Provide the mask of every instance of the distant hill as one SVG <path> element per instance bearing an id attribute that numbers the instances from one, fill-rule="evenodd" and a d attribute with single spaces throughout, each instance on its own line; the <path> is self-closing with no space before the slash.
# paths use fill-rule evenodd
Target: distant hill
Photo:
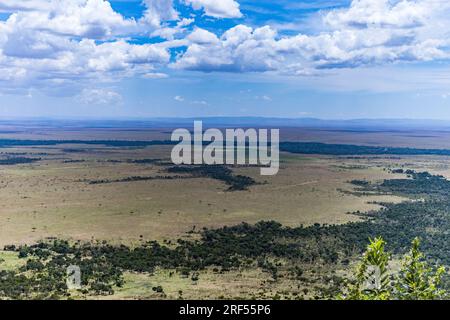
<path id="1" fill-rule="evenodd" d="M 146 128 L 153 127 L 158 128 L 171 127 L 191 127 L 195 120 L 202 120 L 205 127 L 292 127 L 315 128 L 352 129 L 353 130 L 386 130 L 429 129 L 450 131 L 450 120 L 390 119 L 363 119 L 341 120 L 326 120 L 314 118 L 283 118 L 261 117 L 197 117 L 195 118 L 158 118 L 136 119 L 112 120 L 88 120 L 44 119 L 31 119 L 1 120 L 0 125 L 15 126 L 55 127 L 60 128 L 72 127 L 83 128 Z"/>

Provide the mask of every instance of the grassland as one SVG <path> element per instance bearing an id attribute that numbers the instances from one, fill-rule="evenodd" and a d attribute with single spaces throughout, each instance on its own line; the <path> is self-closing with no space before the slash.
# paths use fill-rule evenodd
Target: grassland
<path id="1" fill-rule="evenodd" d="M 156 177 L 167 174 L 170 146 L 150 146 L 142 148 L 79 144 L 19 146 L 0 149 L 0 159 L 26 157 L 40 160 L 29 163 L 0 165 L 0 198 L 2 202 L 0 213 L 0 247 L 11 244 L 32 244 L 49 236 L 74 241 L 106 240 L 111 243 L 138 246 L 147 240 L 168 241 L 178 239 L 194 240 L 198 235 L 189 231 L 237 225 L 242 222 L 255 223 L 262 220 L 274 220 L 286 226 L 295 227 L 302 225 L 325 224 L 342 224 L 354 221 L 361 221 L 361 217 L 350 212 L 366 212 L 380 209 L 379 202 L 399 203 L 408 199 L 398 195 L 383 194 L 371 195 L 354 193 L 356 187 L 349 181 L 362 180 L 376 184 L 386 179 L 401 178 L 405 175 L 389 173 L 388 168 L 405 168 L 437 174 L 450 178 L 450 158 L 439 156 L 335 156 L 282 153 L 280 173 L 272 177 L 260 177 L 258 168 L 246 167 L 231 168 L 233 173 L 253 178 L 258 183 L 243 191 L 226 192 L 226 184 L 218 180 L 202 177 L 169 180 L 163 179 L 90 184 L 89 181 L 102 180 L 120 181 L 130 177 Z M 295 281 L 282 269 L 276 282 L 269 273 L 258 268 L 243 268 L 220 273 L 210 268 L 199 271 L 198 280 L 181 276 L 176 270 L 158 269 L 152 273 L 124 272 L 124 287 L 117 287 L 112 298 L 122 299 L 201 298 L 241 297 L 260 298 L 313 298 L 317 292 L 315 288 L 331 270 L 314 265 L 304 265 L 303 281 Z M 0 138 L 41 139 L 120 139 L 139 140 L 167 138 L 168 129 L 140 130 L 82 129 L 69 131 L 35 128 L 18 133 L 1 133 Z M 406 146 L 401 138 L 389 139 L 390 133 L 364 133 L 351 142 L 378 145 Z M 24 263 L 13 252 L 0 252 L 0 270 L 15 270 Z M 432 148 L 445 147 L 445 135 L 437 137 L 435 133 L 427 135 L 409 132 L 402 135 L 418 135 L 418 147 L 423 147 L 427 139 L 433 139 Z M 336 143 L 347 142 L 347 132 L 336 136 L 335 132 L 327 136 Z M 311 131 L 309 139 L 324 142 L 323 131 Z M 348 265 L 333 268 L 333 274 L 345 274 L 349 269 Z M 298 132 L 288 130 L 285 135 L 289 141 L 295 138 Z M 163 293 L 153 290 L 159 286 L 165 288 Z M 100 296 L 81 296 L 78 298 L 104 298 Z M 374 144 L 375 137 L 384 139 Z"/>
<path id="2" fill-rule="evenodd" d="M 346 212 L 371 210 L 379 207 L 367 202 L 376 201 L 400 201 L 399 197 L 373 197 L 369 199 L 347 194 L 340 191 L 352 189 L 348 181 L 356 179 L 381 180 L 389 175 L 383 169 L 383 164 L 369 165 L 366 159 L 347 159 L 284 154 L 281 169 L 277 176 L 261 178 L 258 168 L 234 168 L 233 173 L 250 176 L 261 184 L 251 186 L 248 191 L 227 192 L 223 182 L 207 178 L 137 181 L 103 184 L 89 184 L 88 181 L 105 179 L 114 180 L 137 176 L 158 176 L 164 173 L 165 167 L 157 164 L 144 164 L 128 163 L 129 159 L 166 159 L 170 148 L 157 146 L 140 149 L 127 149 L 106 147 L 73 145 L 62 145 L 53 147 L 27 147 L 1 150 L 5 153 L 41 154 L 42 160 L 36 163 L 1 167 L 0 196 L 3 201 L 3 207 L 0 213 L 0 245 L 15 243 L 30 243 L 48 236 L 65 237 L 86 240 L 93 238 L 132 243 L 141 239 L 170 239 L 181 235 L 194 228 L 211 227 L 273 219 L 289 226 L 318 223 L 342 223 L 357 219 Z M 61 150 L 70 148 L 81 152 L 65 153 Z"/>

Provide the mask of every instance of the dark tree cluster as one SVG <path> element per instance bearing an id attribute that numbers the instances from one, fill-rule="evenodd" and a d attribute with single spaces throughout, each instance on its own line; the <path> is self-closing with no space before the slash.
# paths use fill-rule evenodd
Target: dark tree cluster
<path id="1" fill-rule="evenodd" d="M 174 166 L 167 169 L 167 172 L 172 173 L 178 173 L 189 174 L 194 177 L 204 177 L 219 180 L 223 182 L 229 186 L 228 191 L 239 191 L 246 190 L 257 182 L 252 178 L 247 176 L 241 175 L 234 175 L 231 169 L 225 166 L 221 165 L 204 165 L 186 166 L 180 165 L 178 166 Z"/>
<path id="2" fill-rule="evenodd" d="M 5 159 L 0 159 L 0 165 L 12 165 L 23 164 L 27 164 L 39 161 L 41 160 L 41 158 L 37 158 L 19 157 L 9 157 Z"/>
<path id="3" fill-rule="evenodd" d="M 8 139 L 0 139 L 0 147 L 30 146 L 51 146 L 63 144 L 99 145 L 111 147 L 126 147 L 143 148 L 148 146 L 161 145 L 173 145 L 179 142 L 173 142 L 169 140 L 160 140 L 142 141 L 138 141 L 106 140 L 30 140 Z"/>
<path id="4" fill-rule="evenodd" d="M 183 179 L 187 179 L 191 177 L 179 176 L 162 176 L 158 175 L 160 176 L 133 176 L 117 179 L 107 179 L 93 180 L 89 180 L 88 183 L 93 185 L 100 184 L 116 183 L 127 182 L 146 181 L 157 180 L 166 180 Z"/>
<path id="5" fill-rule="evenodd" d="M 446 149 L 425 149 L 413 148 L 391 147 L 383 147 L 367 146 L 343 144 L 331 144 L 308 142 L 280 142 L 280 151 L 295 153 L 306 154 L 340 155 L 431 155 L 450 156 L 450 150 Z"/>

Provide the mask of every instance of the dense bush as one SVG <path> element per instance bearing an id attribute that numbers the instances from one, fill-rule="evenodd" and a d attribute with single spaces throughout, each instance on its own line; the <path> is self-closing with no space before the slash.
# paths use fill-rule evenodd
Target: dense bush
<path id="1" fill-rule="evenodd" d="M 228 191 L 247 190 L 249 186 L 256 184 L 256 181 L 250 177 L 245 176 L 241 175 L 233 175 L 232 170 L 226 166 L 220 165 L 213 165 L 183 166 L 174 166 L 167 169 L 168 173 L 181 173 L 190 174 L 195 177 L 205 177 L 214 179 L 222 181 L 229 186 Z"/>
<path id="2" fill-rule="evenodd" d="M 9 157 L 5 159 L 0 159 L 0 165 L 7 165 L 26 164 L 35 162 L 41 160 L 41 158 L 36 158 L 18 157 Z"/>

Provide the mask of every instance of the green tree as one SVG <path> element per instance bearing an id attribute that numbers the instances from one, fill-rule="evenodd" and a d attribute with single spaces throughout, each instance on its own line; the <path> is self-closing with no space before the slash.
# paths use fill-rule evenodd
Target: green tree
<path id="1" fill-rule="evenodd" d="M 375 238 L 374 240 L 370 239 L 370 243 L 368 246 L 356 271 L 356 276 L 354 281 L 348 285 L 348 289 L 346 294 L 341 295 L 341 298 L 352 300 L 389 300 L 392 292 L 389 280 L 388 267 L 388 263 L 391 255 L 385 251 L 385 241 L 381 238 Z"/>
<path id="2" fill-rule="evenodd" d="M 343 293 L 339 295 L 338 299 L 353 300 L 433 300 L 445 298 L 447 296 L 446 291 L 440 288 L 442 276 L 445 274 L 445 267 L 439 266 L 434 270 L 425 260 L 423 254 L 419 251 L 420 241 L 417 237 L 412 242 L 412 246 L 410 251 L 403 259 L 402 267 L 396 276 L 388 270 L 389 266 L 390 254 L 385 251 L 385 241 L 381 238 L 374 238 L 368 246 L 357 269 L 353 280 L 347 280 L 347 285 Z"/>
<path id="3" fill-rule="evenodd" d="M 445 268 L 441 266 L 434 271 L 424 259 L 423 254 L 419 251 L 420 243 L 419 238 L 415 238 L 412 243 L 412 247 L 409 253 L 405 256 L 396 287 L 396 294 L 399 299 L 410 300 L 430 300 L 441 299 L 445 297 L 445 291 L 439 288 L 441 283 L 442 277 L 445 272 Z"/>

